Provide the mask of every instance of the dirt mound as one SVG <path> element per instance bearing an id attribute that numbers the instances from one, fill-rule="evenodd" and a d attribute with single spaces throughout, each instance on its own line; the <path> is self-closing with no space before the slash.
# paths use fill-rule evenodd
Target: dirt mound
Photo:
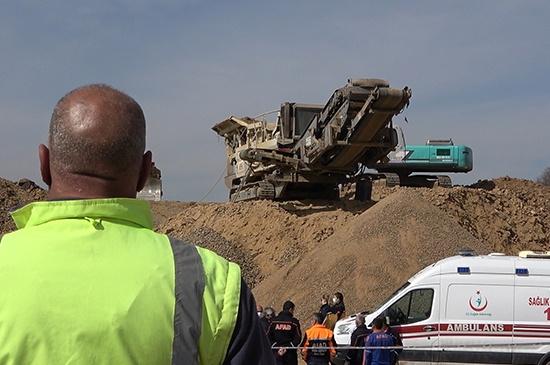
<path id="1" fill-rule="evenodd" d="M 185 236 L 188 241 L 200 246 L 211 250 L 215 252 L 223 252 L 223 256 L 227 259 L 239 263 L 244 280 L 252 285 L 256 284 L 257 281 L 260 274 L 260 270 L 254 259 L 247 250 L 245 250 L 234 243 L 227 240 L 215 231 L 209 228 L 204 227 L 196 230 Z"/>
<path id="2" fill-rule="evenodd" d="M 495 251 L 504 252 L 508 254 L 515 254 L 522 250 L 550 250 L 550 188 L 535 183 L 531 181 L 507 178 L 492 180 L 495 186 L 489 189 L 484 188 L 464 188 L 442 189 L 436 193 L 428 191 L 422 191 L 424 196 L 457 220 L 459 224 L 465 228 L 476 237 L 489 243 Z"/>
<path id="3" fill-rule="evenodd" d="M 378 188 L 375 193 L 377 199 L 381 199 L 401 190 L 416 190 L 425 198 L 449 214 L 459 224 L 479 239 L 487 242 L 491 245 L 493 250 L 510 254 L 516 254 L 522 250 L 550 250 L 550 188 L 529 180 L 518 179 L 507 177 L 490 180 L 483 180 L 466 187 L 456 187 L 452 189 L 439 188 L 433 189 L 411 188 Z"/>
<path id="4" fill-rule="evenodd" d="M 318 308 L 318 303 L 322 294 L 340 291 L 346 295 L 345 300 L 349 313 L 375 307 L 418 270 L 444 257 L 455 254 L 462 248 L 471 248 L 480 253 L 490 252 L 490 246 L 476 238 L 458 225 L 446 213 L 429 202 L 417 191 L 405 189 L 392 194 L 368 210 L 351 220 L 335 234 L 305 255 L 295 260 L 256 287 L 255 292 L 260 303 L 279 305 L 283 301 L 291 297 L 297 305 L 298 316 L 302 318 Z"/>
<path id="5" fill-rule="evenodd" d="M 329 237 L 338 229 L 343 226 L 358 212 L 369 208 L 364 204 L 342 204 L 337 207 L 320 203 L 313 204 L 293 202 L 279 203 L 263 201 L 253 202 L 191 204 L 183 208 L 181 213 L 168 219 L 159 227 L 159 231 L 169 234 L 175 237 L 192 241 L 193 236 L 203 242 L 208 242 L 203 237 L 204 232 L 215 233 L 225 240 L 226 245 L 215 245 L 211 248 L 220 255 L 233 258 L 237 263 L 246 266 L 251 259 L 259 269 L 248 277 L 248 283 L 253 286 L 292 260 L 305 254 Z"/>
<path id="6" fill-rule="evenodd" d="M 0 234 L 4 234 L 15 229 L 15 226 L 9 214 L 9 212 L 33 201 L 44 199 L 46 192 L 32 181 L 26 179 L 22 179 L 17 182 L 13 182 L 0 178 Z"/>
<path id="7" fill-rule="evenodd" d="M 470 187 L 424 189 L 420 188 L 388 188 L 376 186 L 373 195 L 380 201 L 374 205 L 347 201 L 337 203 L 323 202 L 261 202 L 186 204 L 161 203 L 156 209 L 162 217 L 159 227 L 161 231 L 201 244 L 241 264 L 246 280 L 253 286 L 259 302 L 279 307 L 284 300 L 291 298 L 300 306 L 299 315 L 304 315 L 315 309 L 320 295 L 338 290 L 344 292 L 350 311 L 374 306 L 418 270 L 440 258 L 455 254 L 462 248 L 469 247 L 480 253 L 497 251 L 514 254 L 523 249 L 550 249 L 550 189 L 529 181 L 506 178 L 477 182 Z M 169 218 L 180 208 L 180 213 Z"/>

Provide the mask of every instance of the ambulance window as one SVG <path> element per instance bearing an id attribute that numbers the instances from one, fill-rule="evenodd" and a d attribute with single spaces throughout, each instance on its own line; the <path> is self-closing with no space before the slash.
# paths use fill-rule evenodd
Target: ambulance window
<path id="1" fill-rule="evenodd" d="M 411 293 L 408 293 L 400 299 L 386 310 L 386 317 L 389 317 L 389 322 L 390 326 L 406 324 L 407 322 L 408 312 L 409 304 L 410 306 Z"/>
<path id="2" fill-rule="evenodd" d="M 431 314 L 433 298 L 433 289 L 420 289 L 414 290 L 408 293 L 396 302 L 386 310 L 385 316 L 389 318 L 390 326 L 397 325 L 409 324 L 428 319 Z"/>
<path id="3" fill-rule="evenodd" d="M 408 318 L 408 323 L 412 323 L 424 320 L 429 318 L 431 314 L 432 305 L 433 297 L 433 289 L 420 289 L 412 292 L 411 303 Z"/>

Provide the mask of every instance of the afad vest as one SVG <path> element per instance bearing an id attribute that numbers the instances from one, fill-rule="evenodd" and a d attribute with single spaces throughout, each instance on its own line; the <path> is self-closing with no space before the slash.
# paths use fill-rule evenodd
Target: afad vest
<path id="1" fill-rule="evenodd" d="M 152 231 L 153 225 L 148 203 L 132 199 L 96 199 L 32 203 L 12 213 L 19 230 L 0 238 L 0 364 L 152 364 L 214 365 L 223 363 L 236 322 L 240 297 L 241 276 L 239 267 L 212 252 Z"/>

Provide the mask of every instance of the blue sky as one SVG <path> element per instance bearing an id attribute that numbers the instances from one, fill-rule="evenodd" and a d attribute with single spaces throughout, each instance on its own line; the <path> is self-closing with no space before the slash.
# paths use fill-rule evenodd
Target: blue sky
<path id="1" fill-rule="evenodd" d="M 413 90 L 413 101 L 404 114 L 410 122 L 404 126 L 408 143 L 423 143 L 425 139 L 452 137 L 456 143 L 471 145 L 475 154 L 475 167 L 473 173 L 453 177 L 457 183 L 470 183 L 479 179 L 507 175 L 535 179 L 550 162 L 550 3 L 542 1 L 237 1 L 178 1 L 113 0 L 109 1 L 0 1 L 0 176 L 12 179 L 27 177 L 38 181 L 37 145 L 46 141 L 49 118 L 55 102 L 69 90 L 86 83 L 104 82 L 126 91 L 142 104 L 148 120 L 148 145 L 163 172 L 166 198 L 182 200 L 199 200 L 217 180 L 225 166 L 223 142 L 209 128 L 228 115 L 254 115 L 277 108 L 282 101 L 322 103 L 349 78 L 374 77 L 388 79 L 393 86 L 410 86 Z M 227 194 L 221 182 L 207 200 L 224 200 Z"/>

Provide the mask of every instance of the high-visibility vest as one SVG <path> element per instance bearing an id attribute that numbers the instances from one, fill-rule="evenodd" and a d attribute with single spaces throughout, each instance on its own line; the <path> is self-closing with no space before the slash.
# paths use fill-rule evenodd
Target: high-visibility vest
<path id="1" fill-rule="evenodd" d="M 0 243 L 0 364 L 144 364 L 159 365 L 163 364 L 212 365 L 223 363 L 236 323 L 240 297 L 241 276 L 239 266 L 229 262 L 212 252 L 152 231 L 153 223 L 148 202 L 131 199 L 92 199 L 33 203 L 11 213 L 19 229 L 2 237 Z"/>
<path id="2" fill-rule="evenodd" d="M 306 361 L 310 360 L 314 358 L 326 360 L 327 364 L 330 359 L 336 355 L 336 347 L 332 331 L 321 324 L 315 324 L 304 332 L 305 333 L 302 345 L 305 348 L 301 350 L 303 359 Z"/>

